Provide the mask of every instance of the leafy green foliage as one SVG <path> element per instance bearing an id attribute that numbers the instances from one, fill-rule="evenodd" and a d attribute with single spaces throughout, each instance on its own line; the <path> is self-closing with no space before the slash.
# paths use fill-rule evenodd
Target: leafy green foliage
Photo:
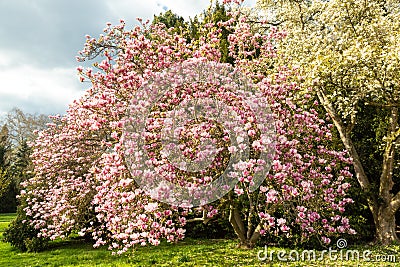
<path id="1" fill-rule="evenodd" d="M 12 220 L 10 224 L 4 233 L 4 241 L 10 243 L 14 247 L 22 251 L 35 252 L 42 251 L 47 248 L 48 241 L 42 238 L 37 238 L 38 232 L 34 227 L 29 224 L 30 217 L 26 216 L 23 210 L 23 205 L 19 206 L 16 218 Z"/>
<path id="2" fill-rule="evenodd" d="M 234 238 L 235 234 L 231 226 L 227 220 L 223 218 L 218 218 L 215 220 L 211 221 L 206 224 L 202 222 L 197 222 L 189 223 L 186 227 L 186 237 L 191 238 Z"/>
<path id="3" fill-rule="evenodd" d="M 0 212 L 16 212 L 18 202 L 16 197 L 19 193 L 20 189 L 20 183 L 31 177 L 32 165 L 30 157 L 31 150 L 28 144 L 29 141 L 33 141 L 36 137 L 36 130 L 43 129 L 50 120 L 46 115 L 34 115 L 22 112 L 20 109 L 15 108 L 6 115 L 5 123 L 2 127 L 0 133 Z"/>
<path id="4" fill-rule="evenodd" d="M 9 131 L 7 125 L 3 125 L 0 132 L 0 212 L 15 212 L 16 208 L 16 198 L 15 200 L 16 192 L 15 185 L 12 174 L 11 165 L 12 148 L 9 136 Z"/>
<path id="5" fill-rule="evenodd" d="M 6 213 L 9 212 L 15 212 L 17 209 L 17 201 L 16 197 L 19 193 L 20 189 L 20 183 L 26 180 L 32 176 L 31 170 L 32 166 L 31 159 L 29 158 L 31 150 L 26 141 L 23 141 L 16 149 L 12 156 L 12 160 L 8 167 L 7 166 L 7 171 L 2 170 L 0 165 L 0 212 Z"/>
<path id="6" fill-rule="evenodd" d="M 203 19 L 202 23 L 204 27 L 204 24 L 211 23 L 215 25 L 215 27 L 218 22 L 223 22 L 228 20 L 229 16 L 227 14 L 228 11 L 226 6 L 221 4 L 217 1 L 214 6 L 210 6 L 208 9 L 203 12 Z M 222 27 L 222 30 L 220 34 L 220 39 L 221 45 L 220 43 L 221 62 L 233 64 L 234 60 L 229 54 L 228 36 L 230 33 L 226 27 Z"/>
<path id="7" fill-rule="evenodd" d="M 221 4 L 218 1 L 212 5 L 199 16 L 195 16 L 194 18 L 190 18 L 189 21 L 185 21 L 184 18 L 175 14 L 170 10 L 159 14 L 158 16 L 154 15 L 152 24 L 164 24 L 168 28 L 173 28 L 171 32 L 183 34 L 186 37 L 188 41 L 195 41 L 208 35 L 209 28 L 205 27 L 206 24 L 210 24 L 217 26 L 217 22 L 224 22 L 229 19 L 227 7 Z M 228 36 L 230 33 L 226 27 L 222 27 L 222 30 L 220 34 L 220 43 L 221 63 L 229 63 L 233 64 L 234 60 L 229 54 L 228 40 Z"/>
<path id="8" fill-rule="evenodd" d="M 168 29 L 170 28 L 174 28 L 173 32 L 180 33 L 186 30 L 189 23 L 185 22 L 184 18 L 175 14 L 170 10 L 167 10 L 167 11 L 158 15 L 159 16 L 155 15 L 153 19 L 152 24 L 164 24 Z"/>
<path id="9" fill-rule="evenodd" d="M 11 181 L 8 176 L 6 170 L 0 167 L 0 199 L 8 190 L 9 185 L 10 187 Z"/>
<path id="10" fill-rule="evenodd" d="M 366 166 L 365 171 L 371 182 L 371 192 L 363 192 L 355 178 L 352 188 L 350 190 L 350 194 L 353 198 L 355 202 L 346 213 L 347 213 L 358 234 L 358 241 L 370 241 L 374 234 L 373 219 L 371 212 L 366 204 L 368 195 L 375 194 L 378 192 L 383 159 L 384 146 L 382 142 L 386 134 L 386 129 L 388 129 L 388 124 L 390 113 L 387 109 L 383 109 L 377 106 L 365 105 L 361 105 L 358 111 L 358 120 L 353 130 L 352 137 L 354 144 L 359 154 L 363 166 Z M 395 167 L 393 173 L 393 192 L 398 192 L 400 184 L 400 173 L 398 167 Z M 397 152 L 396 161 L 399 162 L 399 156 Z M 399 217 L 396 224 L 400 224 Z"/>
<path id="11" fill-rule="evenodd" d="M 7 126 L 3 125 L 0 132 L 0 198 L 7 192 L 9 188 L 11 183 L 11 179 L 9 171 L 10 164 L 11 146 L 9 139 L 9 135 Z"/>
<path id="12" fill-rule="evenodd" d="M 27 141 L 23 140 L 17 147 L 13 161 L 12 170 L 15 185 L 18 189 L 18 192 L 20 187 L 20 183 L 25 181 L 32 177 L 32 173 L 33 169 L 32 162 L 30 158 L 30 154 L 32 153 L 32 149 L 28 146 Z"/>

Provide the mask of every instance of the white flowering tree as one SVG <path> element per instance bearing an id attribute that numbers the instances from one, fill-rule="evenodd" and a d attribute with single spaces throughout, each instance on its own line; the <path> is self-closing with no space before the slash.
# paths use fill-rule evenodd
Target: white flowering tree
<path id="1" fill-rule="evenodd" d="M 365 1 L 361 0 L 299 0 L 282 0 L 272 1 L 264 0 L 259 2 L 269 18 L 269 22 L 287 29 L 288 37 L 279 45 L 285 59 L 300 67 L 308 84 L 313 88 L 316 95 L 331 118 L 340 136 L 341 141 L 352 157 L 356 177 L 367 199 L 375 224 L 377 241 L 386 244 L 399 240 L 395 231 L 395 215 L 400 207 L 400 193 L 394 186 L 397 182 L 392 180 L 397 175 L 399 163 L 396 159 L 400 138 L 399 118 L 400 96 L 400 7 L 398 1 L 384 0 Z M 368 106 L 375 107 L 376 116 L 380 116 L 382 127 L 373 129 L 375 136 L 379 136 L 379 131 L 385 131 L 379 153 L 382 158 L 379 177 L 367 176 L 367 167 L 360 157 L 363 148 L 355 145 L 354 130 L 360 122 L 360 113 Z M 382 111 L 385 115 L 378 115 Z"/>

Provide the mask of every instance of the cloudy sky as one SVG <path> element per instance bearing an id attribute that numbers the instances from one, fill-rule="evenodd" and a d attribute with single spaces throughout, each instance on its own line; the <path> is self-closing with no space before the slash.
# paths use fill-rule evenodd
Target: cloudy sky
<path id="1" fill-rule="evenodd" d="M 121 18 L 126 20 L 127 25 L 135 25 L 137 17 L 152 19 L 153 15 L 168 9 L 186 18 L 191 17 L 199 13 L 208 6 L 210 0 L 67 0 L 0 0 L 0 117 L 14 107 L 20 108 L 25 112 L 40 114 L 63 114 L 72 100 L 79 97 L 88 85 L 79 83 L 75 68 L 80 64 L 75 59 L 77 52 L 83 48 L 86 33 L 94 37 L 99 35 L 107 22 L 117 24 Z M 256 0 L 246 0 L 245 5 L 253 5 Z"/>

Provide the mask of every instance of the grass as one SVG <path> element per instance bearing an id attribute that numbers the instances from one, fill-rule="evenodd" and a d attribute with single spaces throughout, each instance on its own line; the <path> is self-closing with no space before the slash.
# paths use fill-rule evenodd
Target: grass
<path id="1" fill-rule="evenodd" d="M 275 250 L 274 261 L 260 261 L 257 257 L 257 252 L 265 248 L 257 248 L 253 250 L 241 250 L 236 248 L 236 241 L 232 240 L 209 240 L 187 239 L 177 244 L 162 243 L 158 246 L 138 247 L 132 255 L 114 256 L 105 248 L 95 249 L 89 244 L 81 240 L 77 240 L 59 241 L 52 243 L 51 248 L 46 251 L 38 253 L 22 253 L 14 249 L 8 244 L 0 242 L 0 267 L 5 266 L 9 267 L 16 266 L 119 266 L 222 266 L 372 266 L 400 266 L 399 263 L 382 262 L 348 261 L 335 261 L 326 257 L 321 261 L 306 261 L 286 262 L 278 261 L 276 253 L 282 248 L 269 247 L 269 252 Z M 353 250 L 358 249 L 361 253 L 367 249 L 372 250 L 371 258 L 375 259 L 375 255 L 395 255 L 397 261 L 400 261 L 400 255 L 398 254 L 400 246 L 392 246 L 387 248 L 381 247 L 352 247 Z M 0 214 L 0 238 L 9 221 L 16 215 L 13 214 Z M 334 255 L 340 257 L 340 252 Z M 321 254 L 317 251 L 317 257 Z M 288 249 L 285 253 L 289 253 Z"/>
<path id="2" fill-rule="evenodd" d="M 0 234 L 2 234 L 7 226 L 8 226 L 9 222 L 17 215 L 14 213 L 10 213 L 8 214 L 0 214 Z"/>

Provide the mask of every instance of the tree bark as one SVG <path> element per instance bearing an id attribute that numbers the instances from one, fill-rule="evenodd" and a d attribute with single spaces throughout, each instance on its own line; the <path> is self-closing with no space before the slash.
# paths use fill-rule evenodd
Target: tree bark
<path id="1" fill-rule="evenodd" d="M 391 193 L 394 183 L 392 179 L 393 175 L 395 151 L 395 144 L 398 138 L 399 133 L 398 126 L 398 107 L 391 107 L 391 114 L 389 122 L 389 127 L 386 139 L 386 144 L 383 156 L 382 169 L 380 180 L 379 193 L 379 198 L 384 202 L 379 204 L 378 212 L 375 223 L 376 227 L 376 238 L 379 243 L 387 245 L 400 240 L 399 239 L 396 233 L 396 226 L 395 215 L 400 206 L 397 200 L 400 196 L 400 192 L 395 196 Z"/>
<path id="2" fill-rule="evenodd" d="M 383 204 L 378 210 L 377 219 L 379 219 L 375 222 L 376 228 L 376 241 L 383 245 L 389 245 L 391 244 L 399 241 L 399 239 L 396 233 L 395 211 L 390 207 L 392 206 L 388 206 L 384 207 Z"/>
<path id="3" fill-rule="evenodd" d="M 240 213 L 238 209 L 232 205 L 230 207 L 229 221 L 233 228 L 235 233 L 239 239 L 240 243 L 239 243 L 238 247 L 244 249 L 253 249 L 260 236 L 260 234 L 261 226 L 259 225 L 254 229 L 246 228 L 241 217 Z"/>

